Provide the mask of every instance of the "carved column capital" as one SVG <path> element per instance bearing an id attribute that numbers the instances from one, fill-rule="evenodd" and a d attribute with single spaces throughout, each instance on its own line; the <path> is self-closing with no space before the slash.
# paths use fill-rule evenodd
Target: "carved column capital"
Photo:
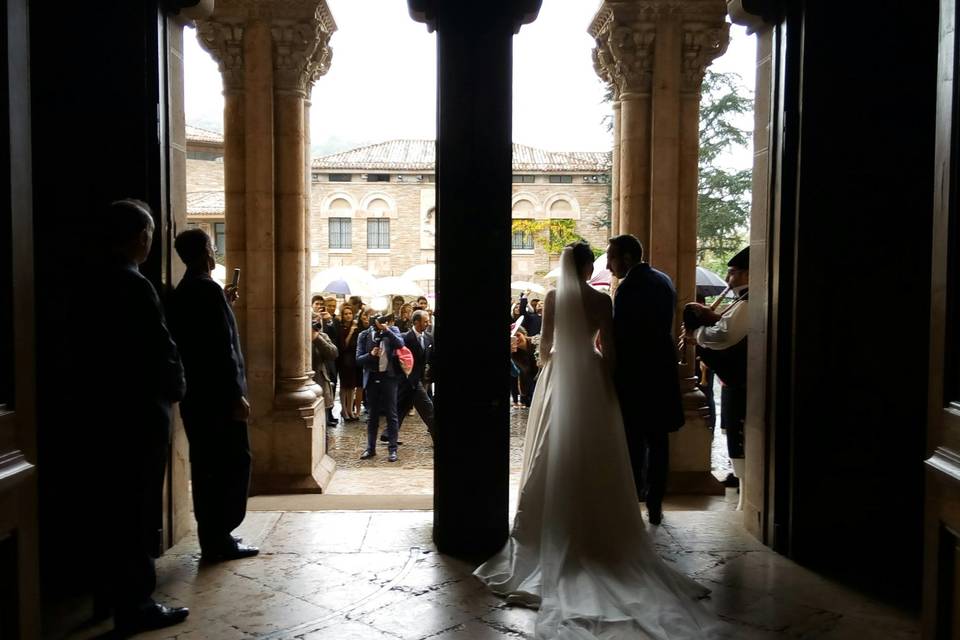
<path id="1" fill-rule="evenodd" d="M 198 40 L 202 48 L 209 52 L 217 62 L 223 79 L 224 92 L 235 92 L 243 90 L 244 82 L 243 40 L 244 30 L 244 23 L 235 21 L 196 20 Z"/>
<path id="2" fill-rule="evenodd" d="M 201 44 L 219 63 L 226 91 L 243 91 L 243 39 L 246 25 L 259 20 L 270 25 L 273 44 L 273 56 L 276 90 L 293 92 L 306 96 L 316 79 L 328 71 L 332 55 L 329 45 L 330 37 L 337 27 L 325 0 L 217 0 L 212 18 L 197 21 L 198 33 Z"/>
<path id="3" fill-rule="evenodd" d="M 649 94 L 652 85 L 654 46 L 656 27 L 654 23 L 635 23 L 628 25 L 618 21 L 613 11 L 609 9 L 597 16 L 590 30 L 596 41 L 596 46 L 593 51 L 594 68 L 601 78 L 614 88 L 614 99 L 624 99 L 634 95 Z"/>
<path id="4" fill-rule="evenodd" d="M 315 81 L 329 70 L 332 57 L 332 50 L 328 43 L 332 33 L 321 18 L 319 9 L 312 19 L 294 20 L 275 20 L 271 26 L 273 39 L 275 84 L 278 90 L 296 93 L 304 97 L 308 96 Z"/>
<path id="5" fill-rule="evenodd" d="M 726 21 L 726 0 L 604 0 L 587 31 L 597 40 L 593 53 L 594 67 L 600 77 L 614 88 L 615 97 L 649 94 L 653 78 L 654 47 L 657 31 L 665 24 L 680 25 L 682 32 L 682 92 L 699 91 L 706 66 L 726 50 L 729 39 L 729 25 Z"/>
<path id="6" fill-rule="evenodd" d="M 729 43 L 729 23 L 724 22 L 720 24 L 685 23 L 683 33 L 683 54 L 681 85 L 681 90 L 686 93 L 695 93 L 699 96 L 706 69 L 715 59 L 725 53 Z"/>

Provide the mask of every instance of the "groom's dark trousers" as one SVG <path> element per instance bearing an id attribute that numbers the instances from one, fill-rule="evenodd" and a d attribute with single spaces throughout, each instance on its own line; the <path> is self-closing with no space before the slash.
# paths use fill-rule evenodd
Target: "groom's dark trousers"
<path id="1" fill-rule="evenodd" d="M 677 363 L 678 359 L 673 334 L 673 321 L 677 295 L 669 277 L 645 264 L 637 264 L 618 285 L 614 303 L 614 334 L 616 354 L 614 381 L 618 394 L 638 495 L 646 498 L 648 508 L 660 509 L 665 492 L 669 468 L 669 433 L 678 430 L 684 422 Z"/>

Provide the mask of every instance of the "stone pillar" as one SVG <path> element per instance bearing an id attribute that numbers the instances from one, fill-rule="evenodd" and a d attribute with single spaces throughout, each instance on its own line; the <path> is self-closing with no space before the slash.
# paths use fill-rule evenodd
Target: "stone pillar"
<path id="1" fill-rule="evenodd" d="M 250 152 L 244 155 L 247 271 L 241 293 L 246 297 L 246 332 L 244 344 L 249 392 L 254 423 L 268 416 L 272 411 L 276 381 L 276 351 L 275 276 L 277 267 L 275 259 L 274 163 L 270 151 L 274 143 L 273 116 L 273 83 L 272 46 L 269 24 L 261 20 L 248 23 L 244 29 L 245 141 Z"/>
<path id="2" fill-rule="evenodd" d="M 509 472 L 509 348 L 501 332 L 476 332 L 466 348 L 471 354 L 471 377 L 461 375 L 465 353 L 454 319 L 473 314 L 475 299 L 505 301 L 509 300 L 512 148 L 511 133 L 512 37 L 522 23 L 536 17 L 540 0 L 502 0 L 486 3 L 462 3 L 433 0 L 408 0 L 412 15 L 436 28 L 438 35 L 438 92 L 436 246 L 437 265 L 436 396 L 434 539 L 441 552 L 472 557 L 487 557 L 502 547 L 508 536 Z M 484 234 L 477 234 L 471 220 L 484 219 Z M 503 327 L 509 323 L 504 303 Z"/>
<path id="3" fill-rule="evenodd" d="M 242 283 L 246 289 L 246 219 L 245 108 L 243 38 L 244 24 L 232 22 L 213 22 L 197 20 L 198 38 L 205 49 L 213 54 L 218 61 L 223 81 L 224 111 L 223 121 L 224 151 L 224 181 L 226 250 L 225 263 L 228 277 L 232 277 L 233 269 L 240 268 L 243 276 Z M 241 335 L 246 335 L 246 296 L 244 295 L 233 305 Z"/>
<path id="4" fill-rule="evenodd" d="M 323 0 L 304 2 L 219 0 L 211 19 L 197 22 L 202 43 L 219 61 L 225 89 L 225 159 L 228 268 L 243 268 L 239 314 L 250 389 L 254 492 L 320 492 L 335 467 L 325 451 L 325 423 L 322 404 L 310 372 L 307 217 L 309 212 L 309 135 L 307 127 L 307 100 L 315 80 L 329 68 L 329 36 L 337 28 Z"/>
<path id="5" fill-rule="evenodd" d="M 620 98 L 619 146 L 619 203 L 617 232 L 635 234 L 644 246 L 648 263 L 670 276 L 677 289 L 677 330 L 683 305 L 695 299 L 700 91 L 706 66 L 725 50 L 728 38 L 724 0 L 690 0 L 681 4 L 670 0 L 616 1 L 604 1 L 589 30 L 597 43 L 594 56 L 598 74 L 613 85 Z M 721 492 L 721 488 L 710 473 L 711 434 L 703 421 L 704 396 L 696 389 L 692 350 L 687 349 L 681 358 L 680 371 L 687 420 L 685 428 L 671 436 L 671 492 Z"/>
<path id="6" fill-rule="evenodd" d="M 620 234 L 619 192 L 620 178 L 620 146 L 621 124 L 621 103 L 616 95 L 612 105 L 613 113 L 613 143 L 611 152 L 610 203 L 610 228 L 612 237 Z"/>

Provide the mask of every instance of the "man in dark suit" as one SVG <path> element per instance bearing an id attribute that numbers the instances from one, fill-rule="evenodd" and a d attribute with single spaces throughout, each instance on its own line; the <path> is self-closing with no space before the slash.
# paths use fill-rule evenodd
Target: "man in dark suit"
<path id="1" fill-rule="evenodd" d="M 399 427 L 412 408 L 416 408 L 418 414 L 426 425 L 432 439 L 434 435 L 433 427 L 434 406 L 424 386 L 425 372 L 430 365 L 433 351 L 433 339 L 426 331 L 429 321 L 426 311 L 418 310 L 412 314 L 412 328 L 403 335 L 404 344 L 412 353 L 414 357 L 413 369 L 407 377 L 400 382 L 398 395 L 399 417 Z M 382 435 L 381 440 L 385 439 Z"/>
<path id="2" fill-rule="evenodd" d="M 526 293 L 519 298 L 519 311 L 524 320 L 522 325 L 529 337 L 533 337 L 539 335 L 542 325 L 542 317 L 537 313 L 535 304 L 528 303 L 528 299 Z M 535 299 L 533 303 L 540 302 Z"/>
<path id="3" fill-rule="evenodd" d="M 213 245 L 209 237 L 201 228 L 184 230 L 175 240 L 175 250 L 188 268 L 172 298 L 172 327 L 182 354 L 187 382 L 187 392 L 180 406 L 190 450 L 192 490 L 198 537 L 203 559 L 208 562 L 249 557 L 258 554 L 258 548 L 241 544 L 230 534 L 245 518 L 251 467 L 251 458 L 247 421 L 249 414 L 245 368 L 236 321 L 230 304 L 239 294 L 231 285 L 225 292 L 210 276 L 215 264 Z"/>
<path id="4" fill-rule="evenodd" d="M 177 348 L 170 336 L 158 296 L 152 284 L 137 270 L 150 253 L 154 224 L 148 204 L 130 199 L 113 202 L 103 211 L 103 232 L 108 256 L 91 292 L 86 338 L 89 373 L 87 394 L 97 395 L 98 425 L 89 435 L 97 458 L 90 465 L 98 496 L 92 507 L 91 520 L 98 528 L 99 552 L 106 565 L 99 594 L 101 604 L 113 607 L 116 632 L 123 637 L 143 630 L 163 628 L 183 621 L 190 612 L 185 608 L 169 608 L 150 598 L 157 582 L 153 558 L 160 548 L 163 485 L 169 445 L 172 403 L 184 397 L 184 375 Z"/>
<path id="5" fill-rule="evenodd" d="M 614 338 L 617 357 L 614 378 L 621 408 L 638 496 L 645 496 L 649 521 L 658 525 L 662 519 L 662 507 L 669 467 L 669 433 L 678 430 L 684 423 L 675 341 L 673 337 L 673 322 L 676 303 L 676 292 L 669 277 L 642 262 L 644 248 L 634 236 L 622 235 L 610 239 L 607 251 L 608 267 L 613 275 L 620 279 L 614 301 Z"/>
<path id="6" fill-rule="evenodd" d="M 357 357 L 358 364 L 363 370 L 363 385 L 368 407 L 367 447 L 361 455 L 361 459 L 367 459 L 376 455 L 377 432 L 380 417 L 385 416 L 387 421 L 388 461 L 393 462 L 397 461 L 398 410 L 397 397 L 401 372 L 395 356 L 395 351 L 404 345 L 399 329 L 387 325 L 385 316 L 374 316 L 371 320 L 372 326 L 358 336 Z"/>

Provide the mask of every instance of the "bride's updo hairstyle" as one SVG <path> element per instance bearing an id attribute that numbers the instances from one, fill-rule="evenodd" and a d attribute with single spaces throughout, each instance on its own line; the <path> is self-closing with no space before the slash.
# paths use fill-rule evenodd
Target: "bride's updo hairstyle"
<path id="1" fill-rule="evenodd" d="M 582 240 L 571 243 L 567 246 L 572 249 L 573 256 L 575 265 L 578 273 L 582 273 L 585 269 L 587 265 L 593 265 L 595 258 L 593 252 L 589 243 Z"/>

